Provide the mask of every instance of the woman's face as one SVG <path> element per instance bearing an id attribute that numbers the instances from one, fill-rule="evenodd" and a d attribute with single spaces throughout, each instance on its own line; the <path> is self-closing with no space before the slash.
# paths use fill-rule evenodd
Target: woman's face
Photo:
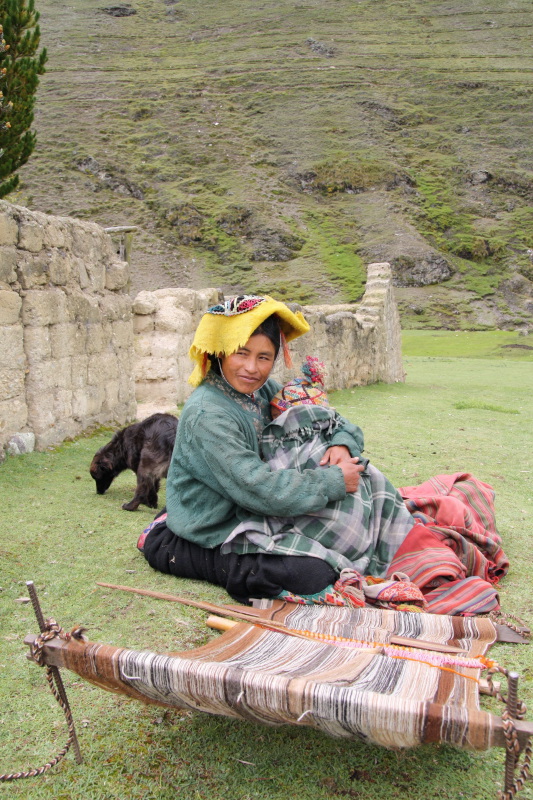
<path id="1" fill-rule="evenodd" d="M 240 393 L 250 394 L 259 389 L 267 379 L 273 367 L 276 355 L 274 346 L 270 339 L 263 334 L 256 334 L 249 339 L 247 343 L 235 353 L 221 358 L 221 365 L 224 376 L 230 385 Z"/>

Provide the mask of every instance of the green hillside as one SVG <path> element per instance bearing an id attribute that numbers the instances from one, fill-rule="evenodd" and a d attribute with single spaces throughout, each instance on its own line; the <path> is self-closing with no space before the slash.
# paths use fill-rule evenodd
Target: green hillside
<path id="1" fill-rule="evenodd" d="M 533 311 L 533 152 L 532 140 L 533 60 L 530 56 L 531 4 L 525 0 L 471 0 L 467 5 L 413 0 L 375 2 L 347 0 L 224 0 L 138 0 L 106 7 L 106 0 L 39 0 L 43 44 L 49 48 L 49 63 L 38 92 L 36 123 L 39 148 L 21 173 L 22 188 L 8 198 L 36 209 L 94 220 L 105 225 L 136 224 L 132 290 L 181 285 L 267 291 L 281 298 L 305 302 L 357 301 L 364 289 L 365 264 L 374 259 L 392 262 L 404 326 L 449 328 L 526 327 Z"/>

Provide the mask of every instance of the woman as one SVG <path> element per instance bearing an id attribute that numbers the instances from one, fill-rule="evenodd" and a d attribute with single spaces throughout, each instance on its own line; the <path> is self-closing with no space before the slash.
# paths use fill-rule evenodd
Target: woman
<path id="1" fill-rule="evenodd" d="M 300 311 L 294 313 L 284 304 L 267 297 L 240 296 L 208 310 L 197 329 L 190 353 L 197 365 L 189 381 L 197 387 L 182 411 L 167 481 L 167 518 L 152 526 L 141 545 L 148 562 L 158 570 L 181 577 L 203 579 L 224 586 L 235 599 L 246 602 L 252 597 L 275 597 L 286 591 L 307 596 L 321 591 L 336 581 L 339 571 L 339 554 L 330 548 L 327 552 L 308 538 L 294 535 L 299 521 L 357 492 L 364 467 L 359 462 L 363 448 L 362 430 L 337 415 L 329 437 L 329 445 L 320 463 L 324 469 L 271 469 L 261 458 L 259 438 L 265 426 L 271 422 L 270 400 L 281 387 L 269 377 L 280 349 L 287 355 L 286 343 L 310 330 Z M 395 489 L 386 482 L 392 500 L 383 519 L 399 546 L 415 523 Z M 278 522 L 275 534 L 255 540 L 253 529 L 244 537 L 239 535 L 252 519 L 267 521 L 272 517 Z M 367 504 L 372 505 L 372 496 L 367 494 Z"/>

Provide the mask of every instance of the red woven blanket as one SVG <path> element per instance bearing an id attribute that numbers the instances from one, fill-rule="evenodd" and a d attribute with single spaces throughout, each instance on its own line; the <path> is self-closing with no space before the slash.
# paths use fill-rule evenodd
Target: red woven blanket
<path id="1" fill-rule="evenodd" d="M 496 529 L 494 510 L 494 492 L 491 486 L 466 473 L 456 473 L 449 475 L 438 475 L 418 486 L 399 488 L 408 509 L 418 522 L 409 533 L 390 564 L 388 574 L 398 571 L 406 573 L 422 590 L 428 603 L 428 610 L 434 613 L 466 615 L 484 613 L 499 608 L 498 594 L 494 586 L 508 570 L 509 562 L 501 547 L 501 539 Z"/>

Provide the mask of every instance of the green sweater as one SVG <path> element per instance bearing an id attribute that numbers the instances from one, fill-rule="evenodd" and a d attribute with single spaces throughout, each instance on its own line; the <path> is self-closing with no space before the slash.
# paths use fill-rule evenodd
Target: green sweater
<path id="1" fill-rule="evenodd" d="M 220 377 L 210 374 L 187 400 L 180 418 L 166 489 L 167 525 L 176 535 L 210 549 L 221 544 L 238 524 L 252 513 L 284 517 L 311 513 L 326 506 L 330 500 L 340 500 L 346 496 L 343 473 L 339 467 L 333 466 L 326 469 L 298 471 L 294 469 L 274 471 L 260 458 L 257 430 L 269 421 L 269 402 L 280 386 L 270 378 L 256 394 L 256 403 L 227 386 Z M 363 437 L 360 429 L 343 419 L 343 426 L 332 436 L 331 445 L 346 445 L 353 456 L 359 456 L 363 448 Z"/>

